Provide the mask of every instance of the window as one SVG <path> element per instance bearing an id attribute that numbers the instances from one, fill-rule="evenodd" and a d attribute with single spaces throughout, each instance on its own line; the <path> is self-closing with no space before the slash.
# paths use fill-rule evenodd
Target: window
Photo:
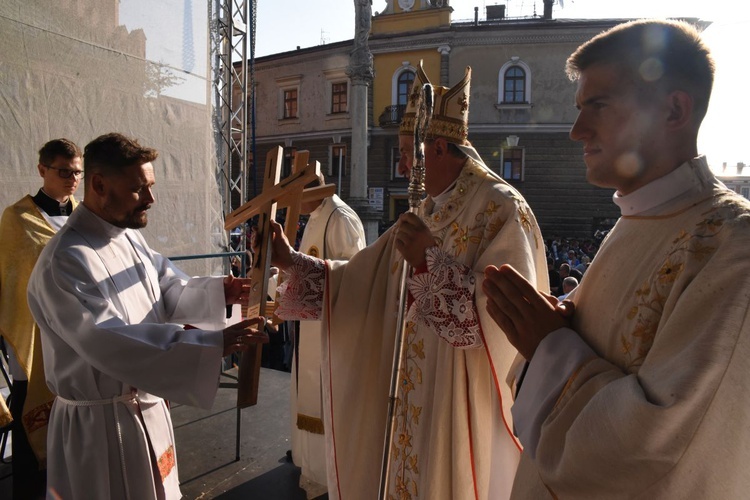
<path id="1" fill-rule="evenodd" d="M 339 171 L 341 168 L 341 177 L 346 175 L 346 144 L 333 144 L 330 148 L 330 159 L 328 173 L 338 179 L 339 175 Z"/>
<path id="2" fill-rule="evenodd" d="M 335 114 L 340 113 L 347 113 L 347 82 L 342 82 L 340 83 L 332 83 L 331 88 L 331 113 Z"/>
<path id="3" fill-rule="evenodd" d="M 514 66 L 506 70 L 504 78 L 504 92 L 503 103 L 523 103 L 527 102 L 525 96 L 525 87 L 526 75 L 522 68 Z"/>
<path id="4" fill-rule="evenodd" d="M 329 118 L 337 120 L 345 118 L 349 111 L 348 106 L 348 101 L 349 79 L 346 73 L 346 67 L 342 68 L 323 69 L 325 80 L 325 102 L 329 104 L 326 113 Z"/>
<path id="5" fill-rule="evenodd" d="M 747 199 L 750 199 L 750 187 L 741 187 L 740 191 L 742 196 Z"/>
<path id="6" fill-rule="evenodd" d="M 405 106 L 408 102 L 409 95 L 415 78 L 415 71 L 407 70 L 400 73 L 397 80 L 396 93 L 396 105 Z"/>
<path id="7" fill-rule="evenodd" d="M 523 148 L 518 147 L 502 148 L 501 159 L 501 174 L 503 179 L 508 180 L 514 180 L 523 181 L 523 176 L 524 152 Z"/>
<path id="8" fill-rule="evenodd" d="M 521 61 L 518 56 L 514 56 L 500 68 L 498 76 L 498 110 L 504 107 L 513 109 L 524 108 L 530 108 L 532 100 L 531 91 L 531 71 L 528 65 Z"/>
<path id="9" fill-rule="evenodd" d="M 391 159 L 392 166 L 392 170 L 391 179 L 398 179 L 405 178 L 405 176 L 400 174 L 398 170 L 398 166 L 400 158 L 400 151 L 398 146 L 392 148 Z"/>
<path id="10" fill-rule="evenodd" d="M 296 88 L 292 89 L 284 90 L 283 97 L 284 95 L 284 111 L 283 118 L 287 119 L 290 118 L 297 118 L 298 114 L 298 92 Z"/>
<path id="11" fill-rule="evenodd" d="M 277 79 L 276 81 L 278 88 L 278 118 L 282 120 L 289 120 L 292 122 L 299 118 L 299 102 L 301 79 L 301 75 L 294 75 Z"/>

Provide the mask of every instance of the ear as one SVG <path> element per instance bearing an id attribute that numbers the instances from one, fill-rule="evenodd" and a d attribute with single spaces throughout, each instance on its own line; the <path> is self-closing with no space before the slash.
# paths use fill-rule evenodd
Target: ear
<path id="1" fill-rule="evenodd" d="M 670 129 L 675 130 L 688 126 L 692 126 L 693 118 L 693 98 L 685 91 L 677 90 L 668 94 L 666 103 L 668 112 L 666 124 Z"/>
<path id="2" fill-rule="evenodd" d="M 37 166 L 40 177 L 44 178 L 47 171 L 45 166 L 40 163 Z"/>
<path id="3" fill-rule="evenodd" d="M 447 154 L 448 148 L 447 141 L 444 137 L 439 137 L 434 140 L 435 153 L 439 156 Z"/>
<path id="4" fill-rule="evenodd" d="M 104 196 L 106 189 L 106 181 L 103 175 L 99 171 L 91 174 L 88 180 L 90 188 L 96 195 L 100 196 Z"/>

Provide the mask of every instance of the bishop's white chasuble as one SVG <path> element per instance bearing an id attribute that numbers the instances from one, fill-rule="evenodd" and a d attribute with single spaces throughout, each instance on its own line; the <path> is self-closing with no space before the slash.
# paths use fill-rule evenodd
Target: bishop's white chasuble
<path id="1" fill-rule="evenodd" d="M 434 499 L 507 499 L 521 450 L 513 436 L 510 415 L 511 395 L 504 381 L 516 353 L 501 330 L 487 315 L 481 285 L 485 266 L 511 264 L 542 289 L 548 289 L 544 247 L 535 218 L 519 193 L 470 158 L 445 203 L 436 210 L 428 198 L 424 219 L 439 244 L 428 251 L 426 270 L 419 270 L 408 282 L 412 300 L 408 311 L 400 401 L 391 457 L 390 497 Z M 326 428 L 329 497 L 345 499 L 375 498 L 378 492 L 397 315 L 401 256 L 395 249 L 393 229 L 345 263 L 317 261 L 300 254 L 295 255 L 296 265 L 284 287 L 279 313 L 298 318 L 322 317 L 324 325 L 323 357 L 324 420 Z M 325 288 L 315 288 L 324 278 Z"/>

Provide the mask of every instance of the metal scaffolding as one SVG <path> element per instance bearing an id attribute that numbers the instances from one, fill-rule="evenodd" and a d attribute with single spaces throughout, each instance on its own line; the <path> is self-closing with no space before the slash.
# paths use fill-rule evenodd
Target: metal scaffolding
<path id="1" fill-rule="evenodd" d="M 216 179 L 222 199 L 222 213 L 217 213 L 214 220 L 220 221 L 248 200 L 248 174 L 255 171 L 251 166 L 252 158 L 249 147 L 249 134 L 254 146 L 254 115 L 249 117 L 249 110 L 255 108 L 247 100 L 254 101 L 254 65 L 256 6 L 258 0 L 208 0 L 211 48 L 214 128 L 217 152 Z M 228 236 L 228 251 L 245 254 L 247 225 L 241 224 L 238 234 Z M 236 408 L 236 460 L 240 460 L 241 408 Z M 220 385 L 236 387 L 235 383 Z M 225 271 L 229 272 L 229 262 Z"/>
<path id="2" fill-rule="evenodd" d="M 219 214 L 216 220 L 220 220 L 247 201 L 249 193 L 248 184 L 252 161 L 251 145 L 254 141 L 254 116 L 250 117 L 254 92 L 254 63 L 256 8 L 258 0 L 208 0 L 210 21 L 214 117 L 214 127 L 217 150 L 217 165 L 216 176 L 222 199 L 223 214 Z M 244 252 L 246 248 L 246 228 L 243 224 L 237 237 L 228 239 L 230 251 Z"/>

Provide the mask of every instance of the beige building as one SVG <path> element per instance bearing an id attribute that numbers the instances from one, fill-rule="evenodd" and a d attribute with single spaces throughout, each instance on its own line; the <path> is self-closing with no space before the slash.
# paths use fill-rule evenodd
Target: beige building
<path id="1" fill-rule="evenodd" d="M 468 65 L 472 70 L 469 138 L 488 165 L 521 191 L 534 209 L 546 239 L 554 236 L 591 238 L 596 230 L 610 228 L 619 213 L 611 200 L 612 191 L 587 185 L 581 146 L 567 136 L 577 114 L 574 104 L 575 85 L 564 74 L 565 61 L 578 45 L 600 32 L 624 20 L 593 20 L 553 19 L 550 1 L 543 16 L 524 18 L 505 18 L 502 6 L 487 6 L 486 19 L 452 24 L 449 2 L 389 0 L 386 9 L 372 17 L 369 44 L 373 57 L 374 78 L 369 92 L 367 134 L 367 184 L 370 204 L 379 217 L 383 230 L 406 208 L 407 181 L 396 173 L 398 125 L 411 82 L 420 59 L 432 83 L 449 86 L 459 81 Z M 353 40 L 261 57 L 255 60 L 256 94 L 255 157 L 259 159 L 256 179 L 261 177 L 266 151 L 281 144 L 291 158 L 296 150 L 310 150 L 312 160 L 320 161 L 329 181 L 339 184 L 342 198 L 349 199 L 351 135 L 360 124 L 353 122 L 350 113 L 351 83 L 346 73 Z"/>
<path id="2" fill-rule="evenodd" d="M 722 166 L 722 172 L 716 177 L 729 188 L 746 198 L 750 200 L 750 171 L 745 170 L 747 166 L 745 163 L 740 162 L 733 166 L 729 166 L 729 168 L 725 162 Z"/>

